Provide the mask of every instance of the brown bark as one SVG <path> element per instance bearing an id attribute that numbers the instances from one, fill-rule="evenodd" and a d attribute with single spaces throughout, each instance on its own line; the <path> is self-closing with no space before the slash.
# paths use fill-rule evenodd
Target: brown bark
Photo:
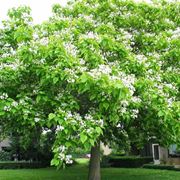
<path id="1" fill-rule="evenodd" d="M 89 171 L 88 180 L 99 180 L 101 179 L 100 170 L 100 142 L 98 142 L 95 146 L 91 148 L 91 155 L 90 162 Z"/>

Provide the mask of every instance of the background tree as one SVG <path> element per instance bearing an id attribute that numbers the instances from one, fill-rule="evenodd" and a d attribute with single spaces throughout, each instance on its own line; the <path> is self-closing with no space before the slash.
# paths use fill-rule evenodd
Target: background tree
<path id="1" fill-rule="evenodd" d="M 22 7 L 9 11 L 10 19 L 4 23 L 4 27 L 0 32 L 1 44 L 0 59 L 1 63 L 0 80 L 1 101 L 0 108 L 0 120 L 9 123 L 15 123 L 19 126 L 39 126 L 57 129 L 53 150 L 55 155 L 51 165 L 61 166 L 64 162 L 71 163 L 70 157 L 67 153 L 70 148 L 81 147 L 87 149 L 91 148 L 91 155 L 89 175 L 89 180 L 100 180 L 100 141 L 107 143 L 111 140 L 119 140 L 123 143 L 129 142 L 138 143 L 146 142 L 153 137 L 162 145 L 167 145 L 180 142 L 179 103 L 178 95 L 179 81 L 179 54 L 180 47 L 179 38 L 179 21 L 178 17 L 180 6 L 179 2 L 171 3 L 163 1 L 149 4 L 145 3 L 136 3 L 132 1 L 110 0 L 78 0 L 63 7 L 56 4 L 53 8 L 54 15 L 48 21 L 36 26 L 32 26 L 29 8 Z"/>

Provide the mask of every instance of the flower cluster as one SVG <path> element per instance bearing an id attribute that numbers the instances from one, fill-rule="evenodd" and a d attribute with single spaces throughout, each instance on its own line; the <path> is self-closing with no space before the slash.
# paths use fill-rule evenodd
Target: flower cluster
<path id="1" fill-rule="evenodd" d="M 40 118 L 39 117 L 35 117 L 34 120 L 35 122 L 39 122 L 40 120 Z"/>
<path id="2" fill-rule="evenodd" d="M 76 47 L 76 45 L 75 47 L 72 43 L 68 42 L 69 43 L 65 43 L 63 44 L 65 49 L 66 49 L 67 53 L 74 57 L 76 57 L 78 53 L 78 51 Z"/>
<path id="3" fill-rule="evenodd" d="M 66 156 L 65 157 L 65 152 L 67 149 L 64 145 L 60 145 L 62 146 L 59 146 L 59 151 L 58 158 L 62 161 L 64 161 Z"/>
<path id="4" fill-rule="evenodd" d="M 76 69 L 65 68 L 64 72 L 66 73 L 67 77 L 67 81 L 70 83 L 74 83 L 75 81 L 78 77 L 76 74 L 78 72 L 74 70 Z"/>
<path id="5" fill-rule="evenodd" d="M 4 106 L 4 111 L 8 111 L 7 112 L 11 110 L 11 107 L 9 106 Z"/>
<path id="6" fill-rule="evenodd" d="M 131 112 L 131 117 L 134 119 L 138 117 L 139 110 L 137 109 L 133 109 Z"/>
<path id="7" fill-rule="evenodd" d="M 18 106 L 18 102 L 14 101 L 13 101 L 11 105 L 11 106 L 16 107 Z"/>
<path id="8" fill-rule="evenodd" d="M 3 99 L 1 100 L 6 99 L 8 98 L 8 94 L 7 93 L 3 93 L 0 95 L 0 99 Z"/>
<path id="9" fill-rule="evenodd" d="M 44 37 L 40 39 L 39 42 L 41 45 L 46 46 L 49 44 L 49 39 L 46 37 Z"/>
<path id="10" fill-rule="evenodd" d="M 65 159 L 66 164 L 72 164 L 73 163 L 72 156 L 73 155 L 67 155 L 66 154 Z"/>
<path id="11" fill-rule="evenodd" d="M 0 70 L 2 70 L 6 68 L 9 68 L 13 70 L 17 70 L 17 69 L 19 66 L 19 64 L 15 63 L 8 64 L 7 62 L 6 64 L 4 63 L 2 64 L 0 64 Z"/>
<path id="12" fill-rule="evenodd" d="M 98 34 L 91 31 L 92 32 L 89 32 L 86 34 L 81 35 L 80 38 L 85 39 L 94 39 L 98 41 L 100 40 L 100 36 Z"/>
<path id="13" fill-rule="evenodd" d="M 56 129 L 56 133 L 57 132 L 64 130 L 64 127 L 60 125 L 58 125 Z"/>
<path id="14" fill-rule="evenodd" d="M 175 28 L 177 29 L 173 31 L 172 29 L 170 32 L 172 35 L 171 39 L 178 39 L 180 36 L 180 27 L 177 27 L 179 28 Z"/>
<path id="15" fill-rule="evenodd" d="M 143 63 L 145 63 L 147 61 L 147 57 L 146 56 L 142 54 L 138 54 L 137 56 L 136 54 L 136 58 L 140 64 Z"/>
<path id="16" fill-rule="evenodd" d="M 103 74 L 110 75 L 110 74 L 112 71 L 110 66 L 108 65 L 99 65 L 98 68 L 90 70 L 91 71 L 87 73 L 94 78 L 95 79 L 101 78 L 99 77 Z"/>
<path id="17" fill-rule="evenodd" d="M 50 132 L 51 132 L 51 129 L 43 129 L 42 134 L 45 135 Z"/>

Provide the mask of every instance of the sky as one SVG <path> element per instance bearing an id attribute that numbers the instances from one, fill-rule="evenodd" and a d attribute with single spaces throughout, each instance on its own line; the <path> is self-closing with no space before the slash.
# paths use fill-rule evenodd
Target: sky
<path id="1" fill-rule="evenodd" d="M 8 10 L 9 9 L 13 7 L 17 7 L 21 5 L 27 5 L 31 7 L 32 11 L 32 16 L 34 20 L 34 23 L 41 23 L 43 21 L 48 19 L 49 16 L 50 18 L 52 6 L 54 4 L 60 3 L 61 5 L 65 5 L 67 1 L 68 0 L 0 0 L 0 21 L 1 21 L 7 18 L 7 14 Z"/>
<path id="2" fill-rule="evenodd" d="M 60 5 L 65 5 L 67 1 L 68 0 L 0 0 L 0 24 L 1 26 L 1 21 L 6 19 L 7 18 L 7 14 L 8 10 L 9 9 L 13 7 L 17 7 L 21 5 L 27 5 L 31 7 L 32 11 L 32 15 L 35 24 L 40 23 L 43 21 L 48 19 L 49 16 L 50 18 L 51 13 L 52 5 L 58 3 L 62 4 Z M 151 0 L 150 0 L 145 0 L 144 1 L 151 2 Z M 142 1 L 144 0 L 135 0 L 136 1 Z"/>

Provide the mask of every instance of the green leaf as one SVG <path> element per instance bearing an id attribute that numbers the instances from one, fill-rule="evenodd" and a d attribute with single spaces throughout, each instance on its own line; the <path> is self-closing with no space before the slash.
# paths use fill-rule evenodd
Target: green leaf
<path id="1" fill-rule="evenodd" d="M 51 165 L 54 166 L 52 165 L 57 166 L 58 166 L 60 162 L 59 161 L 58 159 L 55 159 L 51 160 Z"/>
<path id="2" fill-rule="evenodd" d="M 94 100 L 96 98 L 96 94 L 92 94 L 90 97 L 90 100 Z"/>
<path id="3" fill-rule="evenodd" d="M 90 143 L 93 147 L 94 145 L 94 140 L 90 139 Z"/>
<path id="4" fill-rule="evenodd" d="M 100 127 L 96 127 L 96 130 L 98 134 L 102 134 L 102 129 Z"/>
<path id="5" fill-rule="evenodd" d="M 37 103 L 39 103 L 41 99 L 41 95 L 38 95 L 36 98 Z"/>
<path id="6" fill-rule="evenodd" d="M 66 147 L 70 147 L 72 145 L 71 142 L 67 141 L 65 144 Z"/>
<path id="7" fill-rule="evenodd" d="M 56 84 L 58 81 L 59 80 L 58 77 L 54 77 L 53 79 L 53 83 Z"/>
<path id="8" fill-rule="evenodd" d="M 164 112 L 163 111 L 159 111 L 158 114 L 159 118 L 160 117 L 164 116 Z"/>
<path id="9" fill-rule="evenodd" d="M 48 117 L 50 121 L 51 120 L 53 119 L 57 116 L 55 114 L 51 113 L 50 113 Z"/>
<path id="10" fill-rule="evenodd" d="M 86 74 L 82 74 L 81 78 L 80 78 L 82 83 L 86 82 L 87 80 L 87 75 Z"/>
<path id="11" fill-rule="evenodd" d="M 87 139 L 87 136 L 84 134 L 80 134 L 80 139 L 83 144 Z"/>
<path id="12" fill-rule="evenodd" d="M 106 111 L 108 109 L 109 105 L 109 103 L 105 102 L 104 101 L 103 106 L 105 109 Z"/>

